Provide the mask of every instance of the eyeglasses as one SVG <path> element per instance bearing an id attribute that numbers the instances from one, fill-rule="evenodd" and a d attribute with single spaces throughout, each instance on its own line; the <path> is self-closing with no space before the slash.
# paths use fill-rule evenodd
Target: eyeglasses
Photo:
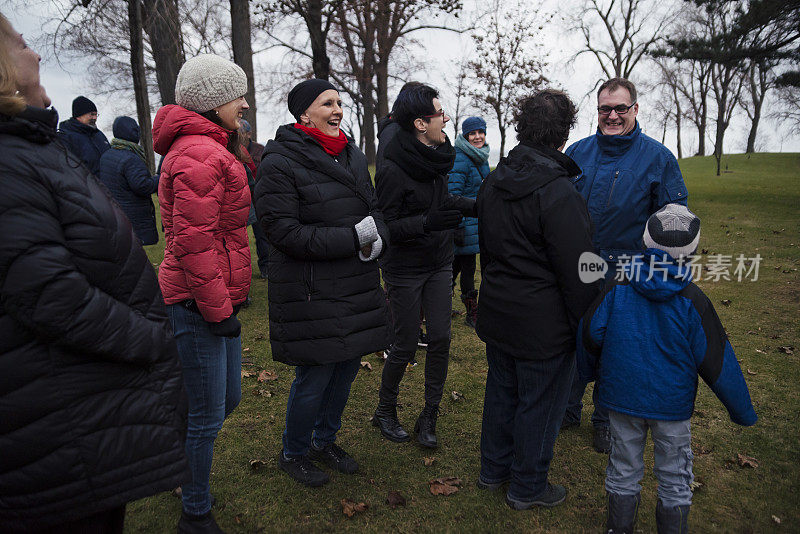
<path id="1" fill-rule="evenodd" d="M 636 102 L 635 102 L 629 106 L 623 104 L 612 107 L 610 106 L 601 106 L 597 108 L 599 114 L 605 116 L 610 115 L 613 110 L 618 115 L 625 115 L 630 109 L 636 105 Z"/>
<path id="2" fill-rule="evenodd" d="M 421 116 L 423 117 L 422 118 L 428 119 L 440 116 L 445 116 L 445 112 L 444 109 L 440 109 L 439 111 L 434 114 Z"/>

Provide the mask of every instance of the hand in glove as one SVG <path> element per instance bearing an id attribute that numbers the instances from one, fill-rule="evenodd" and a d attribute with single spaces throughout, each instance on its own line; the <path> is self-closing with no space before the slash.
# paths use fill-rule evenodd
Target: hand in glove
<path id="1" fill-rule="evenodd" d="M 219 322 L 209 322 L 209 331 L 214 335 L 229 338 L 234 338 L 239 336 L 241 332 L 241 324 L 235 315 L 233 315 Z"/>
<path id="2" fill-rule="evenodd" d="M 355 238 L 359 249 L 362 249 L 368 245 L 369 245 L 378 239 L 378 231 L 373 217 L 371 215 L 366 217 L 354 226 Z"/>
<path id="3" fill-rule="evenodd" d="M 452 229 L 457 227 L 461 220 L 462 216 L 460 211 L 453 209 L 442 209 L 440 210 L 435 210 L 428 213 L 423 220 L 423 229 L 426 231 L 436 231 Z"/>

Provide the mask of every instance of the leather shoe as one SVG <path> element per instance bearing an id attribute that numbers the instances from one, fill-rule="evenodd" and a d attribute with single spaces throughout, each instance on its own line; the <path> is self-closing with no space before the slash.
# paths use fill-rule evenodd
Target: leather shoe
<path id="1" fill-rule="evenodd" d="M 178 525 L 178 534 L 224 534 L 224 531 L 219 527 L 210 511 L 202 516 L 193 516 L 188 514 L 183 510 Z"/>
<path id="2" fill-rule="evenodd" d="M 309 487 L 318 487 L 326 484 L 329 480 L 328 474 L 318 468 L 305 456 L 294 458 L 286 457 L 282 450 L 279 454 L 279 467 L 297 482 Z"/>
<path id="3" fill-rule="evenodd" d="M 436 434 L 436 425 L 438 414 L 438 407 L 430 407 L 426 405 L 416 422 L 414 430 L 417 435 L 417 440 L 420 445 L 429 448 L 434 448 L 438 447 L 438 442 Z"/>
<path id="4" fill-rule="evenodd" d="M 381 434 L 386 438 L 394 442 L 405 442 L 410 440 L 410 436 L 400 424 L 397 414 L 396 405 L 387 405 L 379 404 L 372 420 L 372 424 L 380 429 Z"/>

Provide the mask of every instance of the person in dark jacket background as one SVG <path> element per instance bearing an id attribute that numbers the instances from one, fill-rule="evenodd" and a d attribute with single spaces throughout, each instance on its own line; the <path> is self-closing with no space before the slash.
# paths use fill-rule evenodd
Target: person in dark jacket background
<path id="1" fill-rule="evenodd" d="M 83 96 L 77 96 L 72 103 L 72 117 L 59 125 L 59 138 L 87 167 L 96 177 L 98 173 L 100 156 L 111 147 L 106 137 L 97 127 L 96 123 L 98 115 L 96 106 L 92 101 Z"/>
<path id="2" fill-rule="evenodd" d="M 251 160 L 247 165 L 252 172 L 251 196 L 255 205 L 255 180 L 257 176 L 257 169 L 261 161 L 264 149 L 264 145 L 259 144 L 251 139 L 252 130 L 250 124 L 242 118 L 239 132 L 242 139 L 242 144 L 249 155 Z M 269 245 L 268 240 L 255 214 L 254 207 L 248 220 L 248 224 L 252 229 L 256 245 L 257 261 L 261 278 L 266 280 L 267 274 L 267 266 L 269 251 Z M 251 182 L 251 176 L 248 174 L 248 181 Z"/>
<path id="3" fill-rule="evenodd" d="M 377 260 L 389 247 L 389 232 L 378 209 L 364 153 L 340 129 L 343 113 L 338 90 L 326 80 L 312 79 L 297 84 L 288 94 L 288 107 L 297 122 L 279 127 L 273 140 L 268 142 L 258 172 L 256 188 L 256 211 L 271 245 L 268 267 L 269 328 L 273 359 L 296 367 L 287 405 L 286 423 L 278 465 L 297 482 L 311 487 L 326 484 L 330 477 L 310 460 L 318 461 L 339 472 L 351 474 L 358 470 L 358 463 L 335 442 L 350 389 L 364 355 L 385 348 L 389 337 L 387 310 L 381 286 Z"/>
<path id="4" fill-rule="evenodd" d="M 643 133 L 636 118 L 639 110 L 636 87 L 631 81 L 621 78 L 612 78 L 601 85 L 597 93 L 598 129 L 596 134 L 574 143 L 565 151 L 582 169 L 581 175 L 575 178 L 574 185 L 586 200 L 588 209 L 594 225 L 593 245 L 609 266 L 607 277 L 614 277 L 619 257 L 629 257 L 639 253 L 641 248 L 641 231 L 650 215 L 669 203 L 686 204 L 688 195 L 677 160 L 665 146 Z M 610 437 L 607 411 L 595 400 L 591 420 L 593 427 L 593 446 L 599 452 L 609 453 L 610 449 Z M 585 385 L 577 377 L 573 385 L 563 428 L 579 426 Z"/>
<path id="5" fill-rule="evenodd" d="M 391 234 L 392 245 L 381 264 L 391 306 L 394 330 L 393 344 L 383 369 L 378 408 L 372 421 L 387 439 L 398 442 L 408 441 L 410 437 L 400 424 L 396 410 L 399 385 L 407 365 L 414 355 L 418 341 L 420 308 L 424 309 L 428 338 L 425 372 L 425 405 L 415 425 L 418 442 L 427 447 L 436 447 L 438 443 L 435 428 L 449 359 L 453 233 L 464 214 L 473 214 L 474 200 L 448 195 L 447 190 L 447 174 L 452 166 L 456 154 L 443 129 L 449 118 L 443 110 L 435 89 L 420 83 L 401 91 L 393 107 L 392 121 L 399 125 L 391 136 L 380 134 L 386 145 L 379 147 L 382 158 L 377 162 L 376 187 L 379 205 Z M 391 126 L 384 123 L 384 131 Z"/>
<path id="6" fill-rule="evenodd" d="M 159 238 L 156 226 L 155 209 L 151 195 L 157 192 L 159 175 L 151 176 L 147 167 L 144 149 L 140 144 L 140 129 L 135 120 L 130 117 L 122 116 L 116 118 L 113 124 L 114 137 L 111 142 L 111 150 L 107 150 L 101 157 L 97 176 L 106 186 L 128 217 L 135 232 L 144 245 L 151 245 L 157 243 Z"/>
<path id="7" fill-rule="evenodd" d="M 569 180 L 581 172 L 573 160 L 561 153 L 578 111 L 564 92 L 547 89 L 522 99 L 515 114 L 518 144 L 482 184 L 478 197 L 478 212 L 482 274 L 476 333 L 486 344 L 488 367 L 481 435 L 481 463 L 478 487 L 494 490 L 510 480 L 505 501 L 514 509 L 557 505 L 567 497 L 565 487 L 548 483 L 548 470 L 575 369 L 575 331 L 580 318 L 600 289 L 597 284 L 584 284 L 579 277 L 579 257 L 591 249 L 591 225 L 585 202 Z"/>
<path id="8" fill-rule="evenodd" d="M 476 199 L 481 183 L 490 172 L 488 161 L 490 149 L 486 141 L 486 123 L 482 117 L 469 117 L 462 123 L 462 134 L 457 137 L 454 144 L 456 152 L 455 163 L 449 175 L 448 189 L 451 194 Z M 460 296 L 466 310 L 465 324 L 474 328 L 476 323 L 478 293 L 475 289 L 474 279 L 476 267 L 476 257 L 479 252 L 478 219 L 473 217 L 465 217 L 456 232 L 453 268 L 453 288 L 460 273 Z"/>
<path id="9" fill-rule="evenodd" d="M 56 141 L 57 115 L 39 81 L 39 56 L 27 46 L 21 36 L 0 13 L 0 144 L 4 148 L 0 164 L 0 232 L 6 237 L 0 241 L 0 501 L 0 532 L 75 533 L 122 533 L 126 503 L 180 486 L 186 466 L 183 450 L 185 434 L 185 408 L 177 350 L 153 268 L 123 212 L 77 158 Z"/>

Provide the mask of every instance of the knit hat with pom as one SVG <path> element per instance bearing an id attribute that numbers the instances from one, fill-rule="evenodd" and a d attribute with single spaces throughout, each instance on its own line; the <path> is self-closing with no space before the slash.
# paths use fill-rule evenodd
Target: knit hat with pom
<path id="1" fill-rule="evenodd" d="M 645 247 L 657 249 L 667 252 L 675 259 L 692 255 L 698 247 L 700 236 L 700 219 L 685 206 L 678 204 L 667 204 L 649 218 L 644 231 L 643 240 Z"/>

